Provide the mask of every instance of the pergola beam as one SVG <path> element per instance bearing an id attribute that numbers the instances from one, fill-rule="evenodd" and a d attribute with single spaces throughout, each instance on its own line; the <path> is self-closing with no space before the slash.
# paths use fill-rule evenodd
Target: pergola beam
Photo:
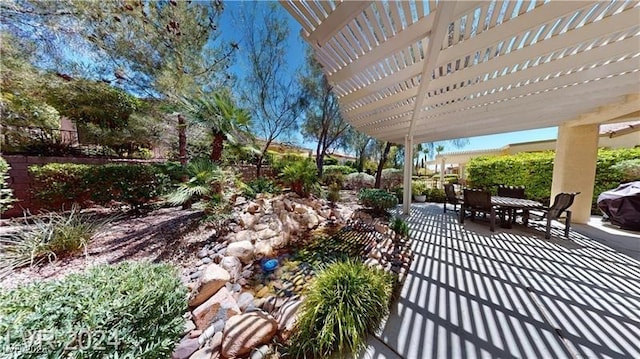
<path id="1" fill-rule="evenodd" d="M 608 105 L 599 108 L 595 111 L 587 114 L 580 115 L 578 119 L 568 122 L 567 125 L 571 127 L 591 124 L 595 124 L 604 122 L 633 113 L 640 111 L 640 93 L 627 95 L 622 102 Z"/>
<path id="2" fill-rule="evenodd" d="M 432 73 L 436 66 L 442 48 L 442 44 L 448 31 L 449 25 L 453 17 L 454 10 L 456 5 L 456 1 L 440 1 L 437 6 L 434 22 L 434 29 L 432 30 L 425 56 L 426 58 L 422 72 L 420 84 L 415 102 L 410 126 L 408 134 L 413 137 L 412 132 L 419 114 L 420 109 L 422 108 L 425 97 L 432 79 Z"/>

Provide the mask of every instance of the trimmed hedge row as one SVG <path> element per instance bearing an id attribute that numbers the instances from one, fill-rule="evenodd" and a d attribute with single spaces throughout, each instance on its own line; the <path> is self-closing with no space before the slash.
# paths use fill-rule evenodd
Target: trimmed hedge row
<path id="1" fill-rule="evenodd" d="M 550 195 L 553 171 L 554 151 L 547 151 L 534 153 L 520 153 L 508 156 L 484 156 L 473 158 L 467 166 L 468 174 L 468 183 L 470 187 L 481 188 L 495 192 L 498 184 L 515 185 L 522 185 L 526 187 L 526 194 L 528 198 L 548 204 L 550 200 Z M 640 148 L 633 149 L 602 149 L 598 151 L 593 203 L 595 205 L 597 197 L 602 192 L 616 187 L 625 179 L 622 171 L 611 167 L 625 160 L 640 159 Z"/>
<path id="2" fill-rule="evenodd" d="M 62 163 L 51 163 L 46 165 L 35 165 L 29 167 L 29 172 L 32 178 L 32 197 L 35 203 L 41 208 L 51 210 L 59 210 L 64 205 L 75 203 L 85 205 L 90 201 L 101 205 L 105 205 L 112 201 L 122 202 L 135 207 L 139 207 L 164 194 L 170 189 L 171 181 L 164 168 L 152 165 L 134 164 L 116 164 L 94 165 Z"/>

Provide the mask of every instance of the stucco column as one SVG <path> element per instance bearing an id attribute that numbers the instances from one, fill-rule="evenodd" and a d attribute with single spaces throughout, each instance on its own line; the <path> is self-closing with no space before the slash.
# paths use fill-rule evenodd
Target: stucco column
<path id="1" fill-rule="evenodd" d="M 446 162 L 445 164 L 446 157 L 441 157 L 441 168 L 440 175 L 439 188 L 443 189 L 444 187 L 444 176 Z"/>
<path id="2" fill-rule="evenodd" d="M 405 139 L 404 177 L 403 192 L 403 213 L 408 215 L 410 211 L 411 200 L 412 196 L 411 191 L 412 174 L 413 158 L 413 137 L 406 134 Z"/>
<path id="3" fill-rule="evenodd" d="M 551 202 L 557 193 L 564 192 L 580 192 L 571 207 L 573 223 L 587 223 L 589 220 L 595 180 L 598 144 L 599 124 L 588 124 L 590 125 L 573 126 L 561 125 L 558 129 L 558 136 L 556 147 L 551 194 Z"/>

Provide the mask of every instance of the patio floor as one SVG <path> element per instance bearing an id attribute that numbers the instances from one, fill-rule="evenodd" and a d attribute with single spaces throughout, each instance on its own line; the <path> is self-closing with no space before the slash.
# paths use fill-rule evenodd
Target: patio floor
<path id="1" fill-rule="evenodd" d="M 572 230 L 569 241 L 560 239 L 562 229 L 557 227 L 550 240 L 545 240 L 543 229 L 517 225 L 512 229 L 496 228 L 496 233 L 489 232 L 488 223 L 465 221 L 464 227 L 459 225 L 454 212 L 443 213 L 441 204 L 420 204 L 411 206 L 411 214 L 408 218 L 412 234 L 415 257 L 401 294 L 381 332 L 370 338 L 368 348 L 361 358 L 417 359 L 436 358 L 640 358 L 640 261 L 617 251 L 598 241 Z M 631 253 L 640 253 L 640 239 L 630 235 Z"/>

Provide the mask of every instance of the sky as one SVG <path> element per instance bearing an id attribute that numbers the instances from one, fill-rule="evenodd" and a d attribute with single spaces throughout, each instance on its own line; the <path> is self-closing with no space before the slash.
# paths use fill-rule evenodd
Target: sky
<path id="1" fill-rule="evenodd" d="M 469 143 L 461 149 L 456 149 L 444 142 L 445 152 L 468 151 L 486 149 L 493 149 L 502 147 L 508 144 L 553 139 L 557 139 L 557 127 L 532 130 L 475 137 L 469 138 Z M 247 5 L 248 1 L 228 1 L 225 2 L 225 10 L 221 18 L 221 23 L 223 38 L 229 41 L 235 41 L 240 43 L 240 48 L 239 57 L 231 69 L 239 78 L 243 78 L 243 73 L 246 68 L 242 60 L 242 33 L 239 29 L 241 25 L 237 23 L 237 13 L 242 10 L 243 6 Z M 281 11 L 288 20 L 290 31 L 290 37 L 288 43 L 287 57 L 291 70 L 303 65 L 305 53 L 307 46 L 300 34 L 301 26 L 283 7 L 278 6 L 279 11 Z M 315 148 L 315 144 L 305 141 L 299 136 L 293 140 L 302 144 L 303 147 Z M 259 1 L 258 6 L 268 6 L 270 1 Z"/>

